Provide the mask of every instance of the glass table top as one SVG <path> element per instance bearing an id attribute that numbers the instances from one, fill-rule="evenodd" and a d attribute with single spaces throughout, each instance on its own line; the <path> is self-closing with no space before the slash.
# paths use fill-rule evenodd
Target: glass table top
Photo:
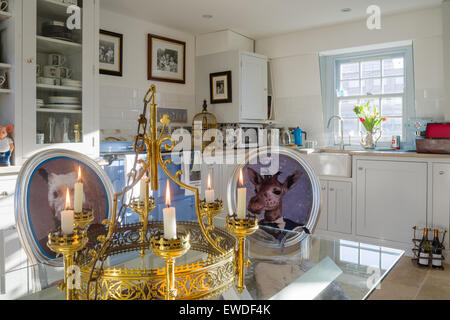
<path id="1" fill-rule="evenodd" d="M 396 265 L 405 252 L 400 250 L 337 239 L 326 238 L 315 235 L 301 237 L 299 232 L 278 230 L 271 228 L 271 230 L 260 229 L 247 243 L 247 257 L 251 263 L 246 272 L 245 282 L 247 289 L 241 294 L 232 288 L 219 297 L 228 300 L 323 300 L 360 300 L 367 299 L 373 291 L 382 286 L 382 281 Z M 64 300 L 64 293 L 55 288 L 63 276 L 63 269 L 42 264 L 13 269 L 0 275 L 0 299 Z M 141 258 L 138 253 L 128 253 L 110 257 L 107 263 L 111 266 L 131 268 L 152 267 L 163 267 L 165 262 L 148 251 L 145 257 Z M 192 250 L 177 260 L 177 264 L 185 264 L 207 258 L 207 255 Z M 222 226 L 225 220 L 218 217 L 216 225 Z"/>

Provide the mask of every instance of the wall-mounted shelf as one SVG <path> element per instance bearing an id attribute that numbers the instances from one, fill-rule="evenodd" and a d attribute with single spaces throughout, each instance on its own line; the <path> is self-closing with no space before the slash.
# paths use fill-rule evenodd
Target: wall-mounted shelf
<path id="1" fill-rule="evenodd" d="M 82 49 L 81 44 L 73 42 L 56 39 L 51 38 L 42 36 L 37 36 L 37 48 L 38 52 L 47 53 L 52 53 L 59 52 L 63 53 L 67 52 L 71 54 L 77 54 L 81 53 Z"/>
<path id="2" fill-rule="evenodd" d="M 37 84 L 37 89 L 39 89 L 45 91 L 52 91 L 71 92 L 81 92 L 82 90 L 82 88 L 78 87 L 60 86 L 52 85 L 41 84 Z"/>
<path id="3" fill-rule="evenodd" d="M 0 11 L 0 21 L 6 20 L 12 17 L 12 14 L 8 12 L 2 11 Z"/>
<path id="4" fill-rule="evenodd" d="M 12 66 L 9 64 L 4 63 L 0 63 L 0 70 L 10 69 Z"/>
<path id="5" fill-rule="evenodd" d="M 39 15 L 50 16 L 55 19 L 60 19 L 64 22 L 67 18 L 67 9 L 69 6 L 69 4 L 59 2 L 61 1 L 49 0 L 39 0 L 39 4 L 37 8 L 38 14 Z"/>

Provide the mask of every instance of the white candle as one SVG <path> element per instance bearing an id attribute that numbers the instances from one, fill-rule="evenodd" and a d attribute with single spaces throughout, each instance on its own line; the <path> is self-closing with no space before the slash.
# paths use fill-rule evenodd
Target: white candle
<path id="1" fill-rule="evenodd" d="M 81 178 L 81 167 L 79 167 L 78 176 L 78 181 L 75 185 L 74 190 L 74 211 L 80 214 L 83 210 L 83 201 L 84 187 Z"/>
<path id="2" fill-rule="evenodd" d="M 176 209 L 175 207 L 171 207 L 171 197 L 170 190 L 169 181 L 167 181 L 166 194 L 166 202 L 167 208 L 163 209 L 164 229 L 164 238 L 168 240 L 178 239 L 177 238 L 176 214 Z"/>
<path id="3" fill-rule="evenodd" d="M 61 212 L 61 228 L 63 235 L 69 235 L 73 234 L 74 228 L 74 211 L 70 209 L 70 196 L 69 189 L 67 189 L 66 198 L 66 210 L 65 210 Z"/>
<path id="4" fill-rule="evenodd" d="M 247 190 L 244 186 L 244 178 L 242 169 L 241 168 L 239 178 L 239 182 L 242 188 L 238 188 L 237 193 L 237 218 L 242 220 L 247 218 L 246 217 L 247 205 L 246 206 L 247 200 Z"/>
<path id="5" fill-rule="evenodd" d="M 141 202 L 145 202 L 146 201 L 147 187 L 148 186 L 147 182 L 147 178 L 145 176 L 141 179 L 140 184 L 140 200 Z"/>
<path id="6" fill-rule="evenodd" d="M 214 203 L 215 201 L 215 192 L 213 188 L 212 190 L 211 183 L 211 177 L 212 176 L 208 175 L 207 188 L 208 188 L 205 192 L 205 199 L 206 203 Z"/>

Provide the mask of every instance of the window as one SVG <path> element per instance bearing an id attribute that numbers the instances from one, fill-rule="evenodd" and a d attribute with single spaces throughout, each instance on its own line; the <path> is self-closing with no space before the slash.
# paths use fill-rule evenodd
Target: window
<path id="1" fill-rule="evenodd" d="M 389 145 L 393 136 L 400 136 L 403 142 L 410 142 L 411 137 L 405 126 L 406 121 L 414 116 L 415 112 L 414 103 L 414 90 L 412 46 L 405 47 L 338 55 L 321 57 L 322 90 L 324 98 L 324 114 L 326 123 L 332 115 L 340 115 L 343 119 L 344 138 L 347 144 L 349 140 L 352 145 L 358 145 L 360 140 L 360 133 L 366 130 L 353 110 L 356 105 L 363 105 L 369 102 L 371 106 L 376 108 L 387 121 L 382 123 L 382 136 L 379 142 L 380 145 Z M 330 144 L 337 144 L 340 139 L 340 131 L 337 124 L 329 140 Z"/>

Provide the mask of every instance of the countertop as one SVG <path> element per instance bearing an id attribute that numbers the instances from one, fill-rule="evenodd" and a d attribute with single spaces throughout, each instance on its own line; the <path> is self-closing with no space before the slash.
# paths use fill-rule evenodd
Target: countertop
<path id="1" fill-rule="evenodd" d="M 0 176 L 17 175 L 20 171 L 22 167 L 20 166 L 10 166 L 8 167 L 0 167 Z"/>
<path id="2" fill-rule="evenodd" d="M 379 149 L 371 150 L 343 150 L 328 148 L 308 149 L 294 148 L 301 153 L 309 154 L 314 153 L 338 153 L 347 154 L 353 156 L 366 156 L 393 157 L 398 157 L 421 158 L 431 158 L 446 159 L 450 159 L 450 154 L 434 154 L 418 153 L 414 151 L 398 150 Z"/>

